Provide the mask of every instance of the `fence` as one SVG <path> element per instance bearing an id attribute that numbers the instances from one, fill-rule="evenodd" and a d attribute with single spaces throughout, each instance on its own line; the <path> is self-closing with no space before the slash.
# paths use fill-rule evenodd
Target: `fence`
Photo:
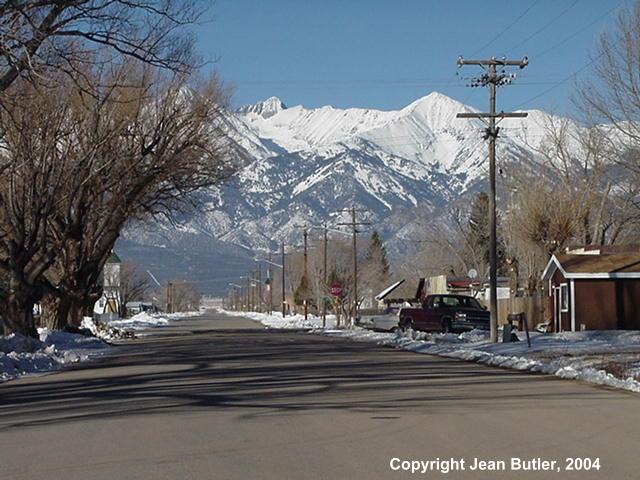
<path id="1" fill-rule="evenodd" d="M 524 312 L 530 328 L 534 328 L 537 324 L 546 322 L 548 320 L 547 316 L 548 301 L 547 297 L 542 295 L 538 295 L 527 297 L 515 297 L 507 299 L 498 299 L 498 323 L 501 325 L 506 323 L 508 314 Z M 485 302 L 488 308 L 488 301 Z"/>

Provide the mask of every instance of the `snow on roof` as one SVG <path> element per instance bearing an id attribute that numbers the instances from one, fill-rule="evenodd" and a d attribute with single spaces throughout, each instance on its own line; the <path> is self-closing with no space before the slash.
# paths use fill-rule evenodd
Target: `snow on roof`
<path id="1" fill-rule="evenodd" d="M 387 296 L 405 281 L 404 279 L 401 280 L 393 284 L 385 289 L 377 295 L 376 294 L 375 299 L 379 301 L 384 299 Z"/>

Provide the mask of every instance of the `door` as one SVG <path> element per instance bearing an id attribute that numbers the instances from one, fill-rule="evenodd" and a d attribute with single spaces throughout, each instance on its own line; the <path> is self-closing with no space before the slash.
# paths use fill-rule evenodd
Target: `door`
<path id="1" fill-rule="evenodd" d="M 427 307 L 425 310 L 425 330 L 431 330 L 429 331 L 437 330 L 441 330 L 441 318 L 445 307 L 443 301 L 443 297 L 439 295 L 431 297 L 428 301 Z"/>
<path id="2" fill-rule="evenodd" d="M 554 332 L 563 332 L 562 319 L 562 291 L 560 286 L 553 286 L 553 316 Z"/>

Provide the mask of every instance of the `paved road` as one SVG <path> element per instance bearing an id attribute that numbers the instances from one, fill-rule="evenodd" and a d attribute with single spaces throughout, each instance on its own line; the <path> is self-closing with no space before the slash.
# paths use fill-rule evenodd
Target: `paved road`
<path id="1" fill-rule="evenodd" d="M 201 318 L 182 321 L 179 326 L 156 330 L 154 335 L 121 348 L 118 356 L 55 374 L 9 382 L 0 386 L 0 479 L 125 479 L 243 479 L 396 479 L 606 478 L 611 480 L 640 479 L 638 449 L 640 430 L 640 396 L 537 375 L 523 374 L 457 361 L 302 333 L 264 330 L 253 321 L 211 314 Z M 507 459 L 512 456 L 563 459 L 567 457 L 600 457 L 601 471 L 581 474 L 553 473 L 472 472 L 411 474 L 391 471 L 388 462 L 395 457 L 406 459 L 464 458 Z"/>

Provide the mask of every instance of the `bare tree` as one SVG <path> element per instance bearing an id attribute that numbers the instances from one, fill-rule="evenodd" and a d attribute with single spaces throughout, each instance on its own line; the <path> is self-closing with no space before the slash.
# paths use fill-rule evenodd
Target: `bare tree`
<path id="1" fill-rule="evenodd" d="M 229 174 L 224 136 L 217 127 L 217 121 L 223 113 L 225 97 L 217 79 L 199 84 L 189 84 L 185 76 L 137 68 L 125 63 L 116 67 L 84 72 L 87 80 L 111 85 L 87 95 L 81 85 L 62 82 L 50 89 L 24 82 L 19 95 L 3 96 L 3 109 L 0 113 L 0 132 L 4 140 L 0 169 L 4 173 L 0 183 L 0 267 L 9 276 L 8 288 L 3 297 L 5 318 L 9 330 L 35 335 L 32 314 L 33 305 L 46 293 L 57 299 L 57 317 L 60 324 L 77 323 L 101 295 L 100 276 L 102 269 L 123 227 L 130 221 L 160 214 L 168 215 L 177 208 L 193 205 L 191 194 L 200 188 L 217 183 Z"/>
<path id="2" fill-rule="evenodd" d="M 605 209 L 597 234 L 603 237 L 617 238 L 625 236 L 630 224 L 636 224 L 640 203 L 640 58 L 637 54 L 640 49 L 640 2 L 636 1 L 620 11 L 612 27 L 601 34 L 593 58 L 592 74 L 579 85 L 575 101 L 581 109 L 584 120 L 607 141 L 608 148 L 612 152 L 611 160 L 625 171 L 612 180 L 609 190 L 614 196 L 610 204 L 613 208 L 612 214 Z"/>
<path id="3" fill-rule="evenodd" d="M 202 296 L 198 287 L 195 283 L 179 279 L 170 280 L 168 284 L 171 284 L 172 291 L 171 296 L 173 312 L 179 312 L 196 311 L 199 309 L 200 301 Z M 161 306 L 167 304 L 167 287 L 161 289 L 156 296 Z"/>
<path id="4" fill-rule="evenodd" d="M 51 271 L 55 271 L 54 291 L 59 300 L 57 317 L 64 323 L 77 323 L 101 295 L 100 272 L 124 226 L 129 222 L 160 214 L 168 216 L 177 209 L 195 206 L 191 194 L 200 189 L 218 183 L 230 174 L 224 134 L 218 129 L 218 121 L 224 114 L 225 97 L 216 78 L 202 84 L 189 84 L 185 76 L 129 68 L 125 65 L 108 74 L 117 77 L 117 81 L 108 81 L 112 86 L 101 91 L 99 95 L 85 95 L 79 88 L 77 102 L 81 107 L 75 116 L 83 119 L 83 129 L 77 132 L 80 143 L 74 154 L 79 158 L 86 159 L 67 185 L 66 202 L 56 209 L 53 224 L 62 244 L 61 250 Z M 99 153 L 87 157 L 86 148 L 92 149 L 99 144 Z"/>
<path id="5" fill-rule="evenodd" d="M 0 3 L 0 91 L 4 91 L 23 74 L 41 77 L 51 68 L 69 73 L 73 80 L 84 71 L 77 66 L 96 62 L 95 51 L 105 49 L 112 58 L 127 56 L 148 64 L 186 73 L 197 63 L 193 53 L 193 36 L 189 35 L 185 28 L 199 20 L 203 13 L 203 2 L 195 0 L 10 0 Z"/>
<path id="6" fill-rule="evenodd" d="M 121 305 L 121 316 L 124 317 L 128 314 L 126 304 L 134 300 L 142 300 L 149 291 L 151 286 L 148 275 L 144 272 L 140 271 L 135 264 L 126 261 L 121 264 L 120 271 L 120 285 L 119 289 Z"/>
<path id="7" fill-rule="evenodd" d="M 62 99 L 67 92 L 60 89 L 57 95 L 45 95 L 30 86 L 24 86 L 19 95 L 0 97 L 3 108 L 0 112 L 0 136 L 2 140 L 0 148 L 0 268 L 7 283 L 1 297 L 5 331 L 35 336 L 36 332 L 33 317 L 34 304 L 40 299 L 47 287 L 43 274 L 54 262 L 61 245 L 52 235 L 50 220 L 72 173 L 68 160 L 74 141 L 73 134 L 76 123 L 69 115 L 69 107 Z"/>
<path id="8" fill-rule="evenodd" d="M 507 182 L 508 207 L 505 217 L 505 237 L 510 256 L 517 258 L 521 270 L 529 279 L 530 284 L 535 284 L 550 255 L 560 251 L 573 244 L 609 244 L 618 242 L 639 220 L 638 212 L 632 208 L 635 191 L 627 189 L 615 164 L 616 151 L 611 149 L 611 142 L 600 128 L 587 127 L 568 120 L 550 116 L 544 127 L 545 135 L 539 145 L 528 145 L 535 151 L 538 168 L 536 172 L 514 172 Z"/>

